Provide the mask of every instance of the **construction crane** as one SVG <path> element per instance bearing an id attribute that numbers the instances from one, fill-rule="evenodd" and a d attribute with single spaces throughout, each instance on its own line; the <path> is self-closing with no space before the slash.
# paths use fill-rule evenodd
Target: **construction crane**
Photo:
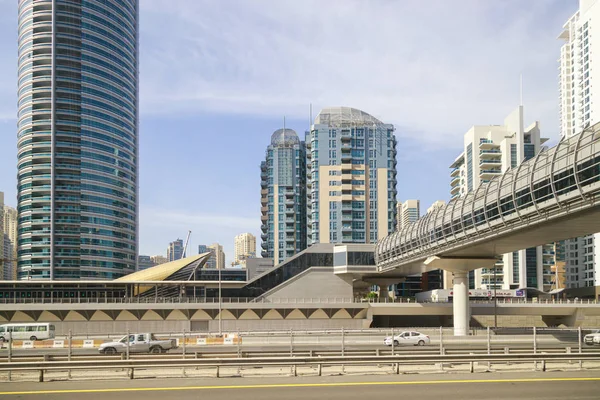
<path id="1" fill-rule="evenodd" d="M 189 230 L 188 233 L 185 244 L 182 254 L 181 258 L 184 258 L 186 253 L 187 248 L 189 241 L 191 233 L 191 230 Z"/>

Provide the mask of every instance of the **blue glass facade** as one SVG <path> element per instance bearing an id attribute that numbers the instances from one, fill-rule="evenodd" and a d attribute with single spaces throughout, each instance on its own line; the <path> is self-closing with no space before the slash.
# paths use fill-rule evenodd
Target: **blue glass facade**
<path id="1" fill-rule="evenodd" d="M 306 151 L 304 142 L 300 141 L 295 131 L 283 128 L 274 132 L 271 137 L 271 143 L 267 148 L 265 160 L 261 164 L 261 245 L 262 249 L 261 254 L 263 258 L 272 258 L 276 265 L 306 248 L 306 167 L 305 163 Z"/>
<path id="2" fill-rule="evenodd" d="M 19 4 L 18 73 L 18 206 L 19 210 L 18 279 L 113 279 L 135 271 L 137 256 L 137 242 L 138 96 L 138 0 L 21 0 Z"/>

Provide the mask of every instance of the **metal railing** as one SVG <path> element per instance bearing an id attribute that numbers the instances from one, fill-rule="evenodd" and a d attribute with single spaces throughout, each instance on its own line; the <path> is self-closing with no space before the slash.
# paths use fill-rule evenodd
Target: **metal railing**
<path id="1" fill-rule="evenodd" d="M 0 298 L 0 304 L 130 304 L 219 304 L 219 297 L 194 297 L 182 296 L 180 297 L 134 297 L 112 298 L 97 297 L 89 298 Z M 448 300 L 425 300 L 418 301 L 412 297 L 382 298 L 317 297 L 303 298 L 269 298 L 261 297 L 255 298 L 231 297 L 223 297 L 220 303 L 225 304 L 315 304 L 323 303 L 328 304 L 352 304 L 375 303 L 410 303 L 415 304 L 452 303 Z M 514 298 L 498 298 L 498 304 L 569 304 L 573 305 L 600 304 L 598 299 L 536 299 Z M 494 303 L 494 298 L 487 299 L 471 299 L 469 303 L 476 304 Z"/>
<path id="2" fill-rule="evenodd" d="M 600 353 L 583 353 L 579 354 L 565 353 L 526 353 L 524 354 L 508 354 L 416 355 L 364 356 L 299 357 L 243 358 L 187 359 L 174 358 L 170 359 L 156 358 L 122 360 L 50 361 L 15 361 L 0 365 L 0 372 L 8 372 L 10 380 L 12 374 L 17 372 L 38 371 L 38 382 L 43 382 L 45 373 L 49 371 L 70 371 L 75 370 L 98 371 L 120 369 L 128 370 L 128 377 L 134 380 L 136 370 L 175 368 L 215 368 L 215 377 L 221 377 L 221 367 L 235 367 L 239 368 L 248 367 L 291 367 L 291 375 L 296 375 L 298 366 L 308 366 L 316 369 L 317 376 L 321 376 L 323 366 L 370 366 L 388 364 L 392 366 L 394 373 L 400 373 L 399 365 L 424 365 L 439 364 L 441 369 L 446 364 L 470 364 L 470 372 L 474 372 L 474 362 L 499 363 L 534 363 L 535 369 L 538 369 L 538 363 L 541 363 L 541 370 L 546 371 L 546 362 L 571 362 L 600 361 Z"/>

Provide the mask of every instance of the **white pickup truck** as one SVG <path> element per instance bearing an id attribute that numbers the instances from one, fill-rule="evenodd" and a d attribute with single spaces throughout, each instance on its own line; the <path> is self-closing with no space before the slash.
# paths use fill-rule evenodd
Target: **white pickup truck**
<path id="1" fill-rule="evenodd" d="M 140 334 L 129 334 L 129 353 L 152 353 L 157 354 L 166 352 L 169 350 L 177 348 L 177 344 L 175 339 L 165 340 L 158 340 L 152 333 L 144 333 Z M 127 336 L 125 336 L 118 341 L 102 343 L 99 348 L 99 353 L 108 355 L 127 352 Z"/>

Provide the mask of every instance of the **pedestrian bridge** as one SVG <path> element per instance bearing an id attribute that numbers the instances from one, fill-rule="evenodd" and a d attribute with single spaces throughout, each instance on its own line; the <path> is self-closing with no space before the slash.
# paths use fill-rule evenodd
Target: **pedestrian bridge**
<path id="1" fill-rule="evenodd" d="M 600 124 L 596 124 L 574 137 L 563 140 L 555 147 L 539 152 L 536 157 L 508 170 L 501 176 L 481 185 L 465 197 L 454 199 L 449 203 L 415 222 L 379 241 L 376 246 L 375 257 L 378 271 L 382 277 L 391 274 L 411 275 L 436 269 L 452 270 L 454 289 L 453 310 L 455 335 L 466 335 L 469 328 L 468 271 L 484 267 L 492 268 L 498 255 L 583 235 L 595 233 L 600 230 L 600 208 L 598 204 L 600 197 Z"/>
<path id="2" fill-rule="evenodd" d="M 484 259 L 526 248 L 593 233 L 600 231 L 600 208 L 598 202 L 600 198 L 600 124 L 596 124 L 578 135 L 560 142 L 557 146 L 541 152 L 534 158 L 506 171 L 503 175 L 483 184 L 463 198 L 453 199 L 449 204 L 432 212 L 401 230 L 384 238 L 377 243 L 375 255 L 378 271 L 383 274 L 391 271 L 400 272 L 410 275 L 444 267 L 434 263 L 424 263 L 431 256 L 450 259 Z M 472 263 L 471 269 L 478 268 L 477 263 Z"/>

